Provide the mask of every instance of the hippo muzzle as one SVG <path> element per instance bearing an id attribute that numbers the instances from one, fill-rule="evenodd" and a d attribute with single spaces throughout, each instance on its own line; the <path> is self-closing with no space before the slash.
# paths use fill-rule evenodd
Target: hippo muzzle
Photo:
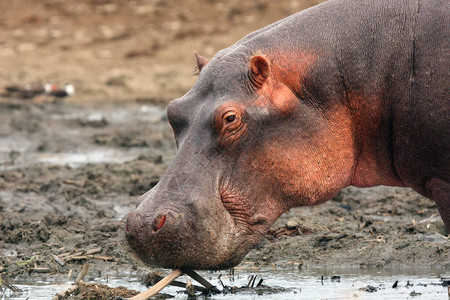
<path id="1" fill-rule="evenodd" d="M 149 195 L 143 195 L 144 199 L 140 199 L 136 210 L 128 214 L 126 222 L 126 237 L 129 245 L 136 255 L 148 265 L 169 268 L 200 269 L 223 269 L 233 267 L 239 263 L 248 250 L 240 247 L 235 243 L 239 238 L 239 232 L 235 227 L 233 220 L 223 210 L 219 205 L 202 205 L 201 201 L 191 202 L 186 200 L 177 202 L 177 206 L 166 204 L 156 204 L 170 201 L 158 199 L 156 194 Z"/>

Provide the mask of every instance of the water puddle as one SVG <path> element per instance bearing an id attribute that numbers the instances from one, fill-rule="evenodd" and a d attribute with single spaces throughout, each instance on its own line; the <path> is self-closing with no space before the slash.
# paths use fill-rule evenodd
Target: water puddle
<path id="1" fill-rule="evenodd" d="M 99 146 L 91 141 L 93 136 L 107 133 L 110 138 L 125 125 L 143 130 L 148 126 L 153 129 L 146 134 L 150 135 L 154 132 L 159 132 L 168 127 L 168 123 L 164 120 L 166 113 L 165 107 L 153 105 L 129 105 L 124 109 L 119 109 L 114 105 L 99 108 L 93 107 L 57 107 L 54 112 L 49 112 L 49 119 L 46 125 L 40 125 L 41 130 L 29 135 L 25 129 L 19 130 L 12 134 L 0 135 L 0 170 L 12 170 L 37 164 L 64 165 L 75 168 L 87 164 L 95 164 L 112 163 L 119 164 L 136 159 L 139 155 L 147 153 L 149 148 L 141 147 L 112 147 L 103 145 Z M 64 145 L 66 140 L 76 143 L 66 143 L 73 146 L 60 147 L 55 150 L 38 149 L 44 145 L 53 145 L 53 140 L 48 142 L 48 136 L 54 136 L 54 140 Z M 8 124 L 3 131 L 7 132 L 11 130 Z M 102 126 L 108 126 L 104 131 Z M 132 130 L 130 134 L 135 134 Z"/>
<path id="2" fill-rule="evenodd" d="M 49 152 L 35 153 L 19 153 L 15 155 L 14 159 L 11 159 L 11 155 L 8 153 L 0 153 L 0 170 L 11 170 L 39 163 L 53 165 L 65 166 L 66 165 L 72 168 L 76 168 L 88 164 L 96 164 L 113 163 L 118 164 L 134 160 L 140 155 L 145 153 L 145 149 L 128 149 L 125 151 L 121 151 L 111 148 L 104 148 L 100 149 L 96 149 L 71 153 L 67 152 L 53 153 Z"/>
<path id="3" fill-rule="evenodd" d="M 114 149 L 104 149 L 100 150 L 93 150 L 88 152 L 78 153 L 40 153 L 37 157 L 37 162 L 55 165 L 68 165 L 72 167 L 76 167 L 85 164 L 93 164 L 108 163 L 112 162 L 117 163 L 121 163 L 135 159 L 138 155 L 138 151 L 118 151 Z"/>
<path id="4" fill-rule="evenodd" d="M 198 272 L 222 290 L 222 285 L 218 278 L 221 274 L 221 281 L 226 286 L 234 286 L 239 287 L 246 286 L 251 275 L 257 275 L 256 283 L 263 279 L 262 285 L 266 285 L 271 288 L 262 288 L 239 290 L 235 293 L 226 293 L 211 296 L 211 299 L 237 299 L 241 300 L 260 299 L 263 295 L 267 299 L 348 299 L 352 298 L 365 299 L 404 299 L 414 297 L 430 299 L 446 299 L 448 291 L 442 284 L 441 278 L 447 278 L 450 274 L 449 270 L 413 269 L 371 269 L 349 268 L 314 268 L 303 270 L 236 270 L 234 276 L 228 275 L 225 271 L 219 272 Z M 44 282 L 36 282 L 32 284 L 24 282 L 17 282 L 16 286 L 25 291 L 19 295 L 7 295 L 8 299 L 49 299 L 56 293 L 68 288 L 69 282 L 61 284 L 52 284 Z M 122 286 L 142 292 L 147 289 L 135 280 L 111 277 L 107 280 L 103 278 L 97 278 L 92 281 L 113 287 Z M 179 299 L 188 299 L 181 288 L 169 286 L 162 291 Z M 187 277 L 182 276 L 179 281 L 187 281 Z M 397 288 L 391 287 L 397 281 Z"/>

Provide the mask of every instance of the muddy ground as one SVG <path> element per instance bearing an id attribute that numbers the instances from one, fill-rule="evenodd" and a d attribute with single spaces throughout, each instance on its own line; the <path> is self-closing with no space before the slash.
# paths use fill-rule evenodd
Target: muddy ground
<path id="1" fill-rule="evenodd" d="M 74 277 L 86 260 L 91 264 L 90 275 L 97 277 L 125 274 L 138 277 L 149 270 L 132 256 L 125 243 L 122 218 L 134 205 L 135 200 L 158 182 L 176 152 L 172 133 L 165 117 L 165 106 L 169 100 L 182 95 L 195 82 L 192 48 L 210 57 L 219 49 L 231 44 L 247 33 L 317 2 L 313 1 L 210 1 L 86 1 L 1 1 L 3 9 L 0 13 L 0 85 L 52 82 L 59 85 L 70 82 L 76 86 L 76 96 L 58 101 L 47 97 L 30 99 L 0 98 L 0 272 L 3 282 L 13 282 L 20 278 L 39 278 L 43 276 L 64 281 L 72 268 Z M 450 241 L 433 202 L 408 189 L 379 187 L 370 189 L 347 188 L 332 200 L 320 206 L 292 209 L 280 218 L 258 248 L 250 252 L 238 268 L 266 267 L 303 268 L 314 266 L 408 267 L 417 266 L 450 269 Z"/>

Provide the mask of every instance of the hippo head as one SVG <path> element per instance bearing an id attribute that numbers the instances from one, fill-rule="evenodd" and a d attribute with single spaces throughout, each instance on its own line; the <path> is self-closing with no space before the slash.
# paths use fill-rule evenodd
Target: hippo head
<path id="1" fill-rule="evenodd" d="M 178 148 L 176 156 L 159 183 L 139 199 L 135 210 L 128 215 L 126 223 L 126 235 L 129 244 L 137 256 L 149 265 L 169 268 L 224 269 L 237 265 L 250 250 L 257 245 L 273 223 L 282 213 L 293 206 L 317 204 L 328 199 L 345 186 L 351 166 L 348 162 L 353 154 L 351 147 L 347 147 L 351 132 L 348 126 L 335 126 L 336 123 L 345 124 L 346 120 L 333 106 L 318 107 L 311 99 L 315 94 L 308 91 L 308 86 L 295 86 L 291 77 L 287 76 L 286 65 L 275 57 L 265 54 L 222 50 L 210 62 L 197 55 L 199 77 L 193 88 L 184 96 L 171 102 L 167 110 L 168 119 L 173 129 Z M 314 58 L 303 56 L 304 65 L 292 72 L 296 78 L 304 78 Z M 342 139 L 336 140 L 338 134 Z"/>

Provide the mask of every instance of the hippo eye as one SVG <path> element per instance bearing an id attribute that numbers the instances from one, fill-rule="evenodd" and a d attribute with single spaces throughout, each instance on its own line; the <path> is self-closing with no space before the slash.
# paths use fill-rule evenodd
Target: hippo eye
<path id="1" fill-rule="evenodd" d="M 235 122 L 236 116 L 237 115 L 231 115 L 227 117 L 226 116 L 226 121 L 229 123 L 233 122 L 234 120 Z"/>
<path id="2" fill-rule="evenodd" d="M 246 132 L 247 128 L 246 117 L 245 112 L 243 108 L 239 106 L 229 104 L 231 105 L 225 105 L 219 108 L 216 112 L 214 120 L 214 128 L 216 132 L 219 136 L 222 146 L 229 146 L 239 139 Z"/>
<path id="3" fill-rule="evenodd" d="M 237 115 L 236 111 L 232 110 L 228 110 L 223 116 L 223 119 L 226 124 L 229 124 L 235 122 L 237 119 Z"/>

